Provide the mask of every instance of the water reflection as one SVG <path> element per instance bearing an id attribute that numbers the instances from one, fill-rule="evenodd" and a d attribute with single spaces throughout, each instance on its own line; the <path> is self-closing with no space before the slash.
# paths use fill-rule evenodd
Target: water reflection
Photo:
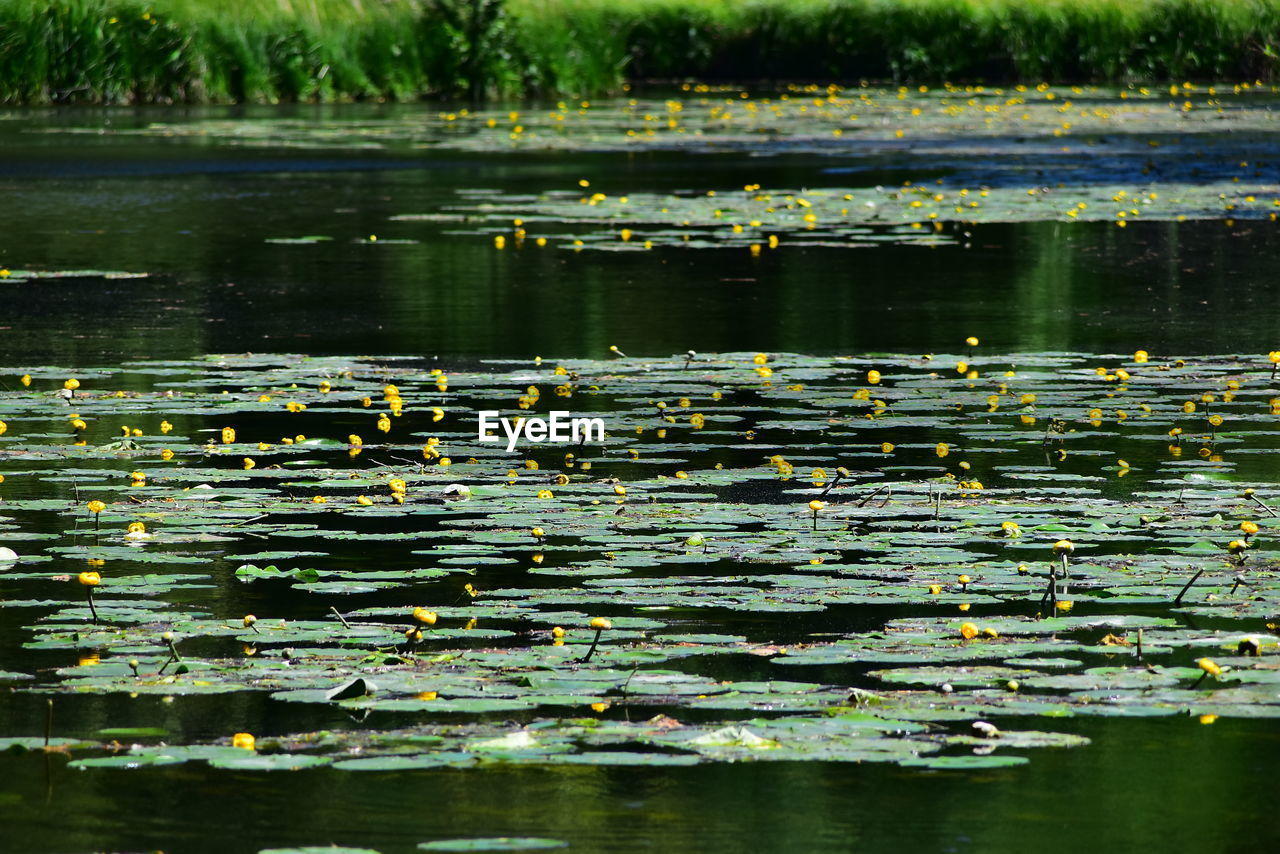
<path id="1" fill-rule="evenodd" d="M 820 353 L 874 351 L 919 352 L 952 349 L 962 336 L 975 333 L 996 350 L 1132 351 L 1136 342 L 1156 352 L 1268 351 L 1280 309 L 1267 293 L 1277 229 L 1265 222 L 1135 223 L 1123 230 L 1102 222 L 971 226 L 968 248 L 880 246 L 851 250 L 785 247 L 756 259 L 740 249 L 577 254 L 553 247 L 569 236 L 550 234 L 552 247 L 498 250 L 484 237 L 453 235 L 456 223 L 391 221 L 398 214 L 433 212 L 457 203 L 459 188 L 496 186 L 513 193 L 571 186 L 582 173 L 606 175 L 617 190 L 672 190 L 736 185 L 745 171 L 776 187 L 845 181 L 799 158 L 654 153 L 630 155 L 619 170 L 616 155 L 416 158 L 397 153 L 288 160 L 278 154 L 150 139 L 42 136 L 35 146 L 19 121 L 0 128 L 10 167 L 0 173 L 0 188 L 14 217 L 0 236 L 0 263 L 12 268 L 111 269 L 152 273 L 151 279 L 42 281 L 9 288 L 0 357 L 5 364 L 108 364 L 122 357 L 186 357 L 204 352 L 287 351 L 505 357 L 600 355 L 613 342 L 634 353 L 764 349 Z M 266 244 L 266 238 L 328 235 L 333 241 L 311 245 Z M 87 163 L 97 176 L 87 181 L 68 174 Z"/>
<path id="2" fill-rule="evenodd" d="M 655 770 L 632 768 L 495 768 L 479 771 L 442 770 L 392 774 L 315 771 L 245 774 L 209 770 L 198 764 L 148 770 L 81 773 L 65 770 L 62 757 L 33 754 L 0 758 L 0 770 L 11 783 L 0 802 L 7 851 L 28 850 L 18 841 L 39 838 L 45 850 L 152 849 L 204 852 L 253 852 L 272 845 L 363 845 L 385 852 L 411 851 L 420 842 L 446 837 L 533 836 L 567 840 L 575 850 L 956 851 L 992 851 L 1026 847 L 1049 852 L 1078 851 L 1083 844 L 1128 851 L 1148 849 L 1156 837 L 1168 851 L 1262 850 L 1275 830 L 1262 798 L 1244 797 L 1280 756 L 1280 738 L 1265 721 L 1233 720 L 1202 727 L 1192 717 L 1147 720 L 1099 719 L 1054 722 L 1094 738 L 1093 747 L 1074 751 L 1040 751 L 1031 765 L 972 774 L 924 772 L 877 764 L 763 762 Z"/>

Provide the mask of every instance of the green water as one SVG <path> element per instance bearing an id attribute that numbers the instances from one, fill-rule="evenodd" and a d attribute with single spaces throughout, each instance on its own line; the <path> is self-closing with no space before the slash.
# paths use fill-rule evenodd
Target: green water
<path id="1" fill-rule="evenodd" d="M 1242 851 L 1265 847 L 1275 819 L 1259 790 L 1273 770 L 1278 745 L 1273 723 L 1235 721 L 1204 727 L 1187 720 L 1095 721 L 1082 728 L 1095 742 L 1083 750 L 1040 753 L 1024 768 L 963 774 L 921 773 L 879 765 L 751 763 L 649 771 L 626 769 L 502 769 L 386 775 L 346 774 L 330 771 L 259 775 L 194 770 L 82 773 L 46 769 L 43 756 L 6 762 L 5 850 L 90 850 L 255 851 L 268 845 L 337 843 L 391 852 L 410 851 L 420 841 L 461 836 L 531 835 L 569 840 L 573 850 L 598 851 L 855 851 L 1077 851 L 1086 844 L 1123 850 Z"/>
<path id="2" fill-rule="evenodd" d="M 573 187 L 582 175 L 607 193 L 737 188 L 744 174 L 767 186 L 847 185 L 849 159 L 650 151 L 615 154 L 537 152 L 506 156 L 389 147 L 375 151 L 307 150 L 215 144 L 203 139 L 32 133 L 45 127 L 145 127 L 168 112 L 22 113 L 0 124 L 0 186 L 8 207 L 0 264 L 53 269 L 104 268 L 153 274 L 149 279 L 102 282 L 70 281 L 11 290 L 0 357 L 4 364 L 108 364 L 122 357 L 182 357 L 204 352 L 386 353 L 455 356 L 586 356 L 616 344 L 628 352 L 775 350 L 819 353 L 932 352 L 973 334 L 997 350 L 1199 353 L 1270 350 L 1280 308 L 1267 285 L 1278 238 L 1270 222 L 1141 222 L 1121 231 L 1104 223 L 1035 223 L 973 226 L 970 247 L 786 248 L 759 258 L 729 250 L 610 254 L 545 251 L 495 252 L 487 239 L 450 237 L 451 224 L 389 221 L 389 217 L 459 204 L 458 189 L 497 188 L 515 194 Z M 877 153 L 857 180 L 870 184 L 928 180 L 949 170 Z M 288 113 L 322 126 L 340 125 L 355 109 L 299 108 Z M 330 243 L 307 246 L 269 244 L 266 238 L 329 235 Z M 422 241 L 412 245 L 352 244 L 369 236 Z M 971 169 L 990 168 L 990 158 L 973 158 Z"/>
<path id="3" fill-rule="evenodd" d="M 235 117 L 234 112 L 9 113 L 0 124 L 0 194 L 7 209 L 0 237 L 0 265 L 17 269 L 98 268 L 150 274 L 138 279 L 53 279 L 1 286 L 0 366 L 90 366 L 228 352 L 413 355 L 453 365 L 484 357 L 601 357 L 613 343 L 632 354 L 758 350 L 823 354 L 954 351 L 967 334 L 997 351 L 1067 350 L 1095 353 L 1262 353 L 1275 348 L 1277 226 L 1270 222 L 1032 223 L 973 225 L 969 246 L 784 247 L 757 258 L 740 249 L 657 249 L 647 253 L 577 253 L 560 248 L 495 251 L 491 239 L 455 235 L 451 224 L 391 221 L 389 217 L 454 207 L 462 189 L 483 188 L 518 194 L 570 187 L 583 175 L 606 193 L 734 188 L 748 175 L 767 186 L 844 186 L 850 162 L 785 152 L 765 159 L 741 152 L 527 153 L 504 155 L 411 148 L 298 150 L 179 137 L 46 133 L 50 128 L 146 127 L 150 122 Z M 1025 767 L 959 773 L 870 764 L 758 762 L 664 769 L 495 767 L 382 775 L 319 770 L 250 774 L 190 765 L 130 771 L 70 771 L 61 755 L 0 755 L 0 851 L 254 851 L 271 846 L 344 844 L 395 853 L 432 839 L 474 836 L 538 836 L 565 840 L 578 851 L 1078 851 L 1084 846 L 1197 852 L 1258 850 L 1271 843 L 1278 828 L 1267 798 L 1280 757 L 1280 735 L 1272 719 L 1055 719 L 1054 728 L 1092 738 L 1088 748 L 1037 751 Z M 59 697 L 55 733 L 86 738 L 103 726 L 161 725 L 186 740 L 216 739 L 241 728 L 262 735 L 355 725 L 340 714 L 236 695 L 220 698 Z M 0 665 L 29 670 L 71 664 L 62 653 L 21 651 L 23 619 L 0 610 Z M 46 722 L 40 695 L 0 694 L 1 735 L 41 735 Z M 943 177 L 950 166 L 876 156 L 858 180 L 888 185 Z M 255 120 L 279 115 L 332 126 L 414 109 L 368 108 L 250 112 Z M 263 241 L 310 234 L 331 235 L 328 243 L 294 246 Z M 1221 159 L 1236 157 L 1223 137 Z"/>

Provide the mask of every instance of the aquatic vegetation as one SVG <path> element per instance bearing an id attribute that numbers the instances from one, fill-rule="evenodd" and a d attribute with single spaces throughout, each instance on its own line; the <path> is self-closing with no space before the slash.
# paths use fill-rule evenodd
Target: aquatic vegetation
<path id="1" fill-rule="evenodd" d="M 344 731 L 227 737 L 216 744 L 135 744 L 117 756 L 92 739 L 70 749 L 77 768 L 201 761 L 245 770 L 326 766 L 349 771 L 512 763 L 654 764 L 757 760 L 877 761 L 958 770 L 1027 761 L 1023 751 L 1084 744 L 1077 736 L 1006 729 L 969 734 L 975 720 L 1071 715 L 1280 716 L 1272 664 L 1280 597 L 1271 458 L 1277 448 L 1268 357 L 967 353 L 964 373 L 944 368 L 959 356 L 812 357 L 786 353 L 617 356 L 493 363 L 447 371 L 408 360 L 232 355 L 77 372 L 33 365 L 8 372 L 32 378 L 0 392 L 5 542 L 29 542 L 0 568 L 1 608 L 23 612 L 23 648 L 58 658 L 55 670 L 1 675 L 23 697 L 93 694 L 174 697 L 245 692 L 348 711 L 358 724 Z M 441 422 L 434 412 L 563 405 L 538 390 L 567 384 L 606 419 L 604 443 L 512 449 L 481 441 L 465 417 Z M 351 430 L 374 395 L 399 401 L 395 430 L 351 453 Z M 70 432 L 46 407 L 72 372 L 82 429 Z M 1226 422 L 1217 429 L 1182 403 L 1209 395 Z M 374 710 L 405 716 L 405 727 L 358 723 Z M 87 493 L 105 524 L 96 534 L 82 531 Z M 51 514 L 62 527 L 44 535 L 36 520 Z M 262 395 L 306 405 L 291 414 Z M 78 580 L 86 599 L 66 594 L 65 581 Z M 1186 454 L 1166 434 L 1182 425 Z M 277 442 L 282 417 L 297 433 Z M 418 454 L 427 436 L 441 456 Z"/>
<path id="2" fill-rule="evenodd" d="M 638 253 L 660 249 L 738 248 L 763 259 L 776 250 L 812 247 L 861 248 L 893 244 L 972 246 L 981 225 L 1014 222 L 1105 223 L 1216 221 L 1233 230 L 1280 216 L 1280 176 L 1265 150 L 1274 119 L 1274 86 L 1182 84 L 1167 87 L 947 86 L 936 89 L 794 86 L 780 92 L 686 91 L 669 98 L 584 102 L 519 113 L 520 133 L 513 135 L 501 111 L 417 113 L 333 125 L 296 119 L 169 122 L 105 132 L 240 146 L 401 150 L 433 149 L 507 155 L 517 163 L 538 152 L 737 152 L 765 158 L 808 156 L 831 162 L 805 186 L 696 186 L 664 194 L 629 186 L 620 178 L 512 193 L 483 187 L 460 190 L 453 205 L 393 215 L 389 226 L 405 237 L 376 241 L 387 249 L 426 237 L 470 236 L 516 258 L 544 249 Z M 980 352 L 976 336 L 967 336 L 960 365 Z M 270 237 L 268 243 L 293 242 L 302 253 L 316 240 Z M 886 184 L 881 173 L 889 167 L 903 172 L 904 180 Z M 872 366 L 866 383 L 878 386 L 881 367 Z M 72 126 L 50 132 L 82 133 Z M 1138 349 L 1133 363 L 1147 364 Z"/>

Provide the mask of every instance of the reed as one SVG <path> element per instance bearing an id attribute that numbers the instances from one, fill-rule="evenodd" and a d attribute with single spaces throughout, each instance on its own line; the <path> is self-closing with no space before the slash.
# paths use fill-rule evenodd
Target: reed
<path id="1" fill-rule="evenodd" d="M 286 100 L 408 99 L 427 96 L 587 95 L 619 91 L 626 82 L 651 79 L 752 82 L 888 80 L 905 83 L 1031 80 L 1079 81 L 1246 80 L 1272 77 L 1280 60 L 1280 0 L 840 0 L 223 0 L 0 0 L 0 101 L 9 103 L 270 102 Z"/>

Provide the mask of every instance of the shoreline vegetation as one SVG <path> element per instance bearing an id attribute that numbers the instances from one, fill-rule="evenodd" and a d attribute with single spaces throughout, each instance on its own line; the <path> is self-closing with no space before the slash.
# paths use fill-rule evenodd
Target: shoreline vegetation
<path id="1" fill-rule="evenodd" d="M 1049 79 L 1066 82 L 1126 82 L 1271 79 L 1280 66 L 1280 0 L 837 0 L 225 0 L 0 0 L 0 101 L 9 104 L 98 103 L 204 103 L 306 101 L 411 100 L 426 97 L 526 97 L 617 93 L 635 81 L 792 82 L 991 83 Z"/>

